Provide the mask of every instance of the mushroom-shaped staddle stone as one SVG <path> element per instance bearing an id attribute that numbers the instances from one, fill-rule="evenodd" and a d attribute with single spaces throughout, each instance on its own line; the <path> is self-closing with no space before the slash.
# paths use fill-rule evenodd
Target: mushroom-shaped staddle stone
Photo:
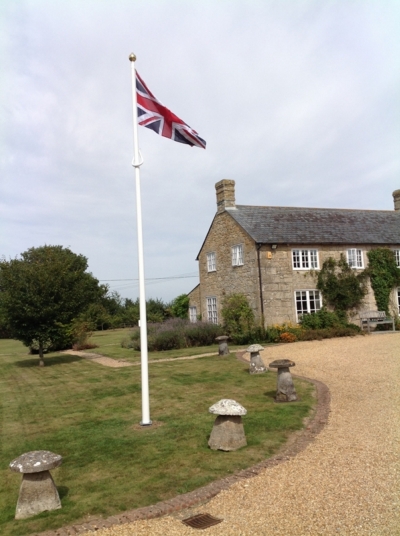
<path id="1" fill-rule="evenodd" d="M 11 462 L 9 466 L 12 471 L 23 473 L 36 473 L 53 469 L 61 465 L 62 461 L 62 456 L 48 451 L 40 450 L 42 451 L 33 451 L 23 454 Z"/>
<path id="2" fill-rule="evenodd" d="M 61 504 L 56 486 L 49 471 L 61 465 L 62 461 L 62 457 L 49 451 L 31 451 L 20 456 L 11 462 L 9 466 L 12 471 L 18 472 L 23 474 L 16 510 L 15 519 L 24 519 L 38 514 L 44 511 L 48 511 L 61 508 Z"/>
<path id="3" fill-rule="evenodd" d="M 286 359 L 282 359 L 280 360 L 276 360 L 270 363 L 269 368 L 278 368 L 277 383 L 277 391 L 275 400 L 278 402 L 289 402 L 297 400 L 297 396 L 293 382 L 292 376 L 290 372 L 289 368 L 295 366 L 295 364 L 293 361 Z"/>
<path id="4" fill-rule="evenodd" d="M 247 445 L 246 439 L 242 422 L 241 416 L 247 414 L 247 410 L 233 399 L 223 399 L 209 408 L 210 413 L 217 415 L 208 443 L 209 447 L 213 450 L 233 451 Z"/>
<path id="5" fill-rule="evenodd" d="M 214 339 L 218 342 L 219 346 L 219 355 L 227 355 L 229 354 L 229 350 L 228 346 L 227 341 L 229 337 L 227 336 L 219 336 Z"/>
<path id="6" fill-rule="evenodd" d="M 253 344 L 248 347 L 246 351 L 250 353 L 250 357 L 249 374 L 257 374 L 266 372 L 266 368 L 263 362 L 259 353 L 260 351 L 264 350 L 264 347 L 258 344 Z"/>

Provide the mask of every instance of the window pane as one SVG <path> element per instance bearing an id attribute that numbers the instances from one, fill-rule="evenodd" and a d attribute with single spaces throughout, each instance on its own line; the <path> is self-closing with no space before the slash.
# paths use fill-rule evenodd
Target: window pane
<path id="1" fill-rule="evenodd" d="M 243 264 L 243 249 L 241 245 L 239 246 L 238 247 L 238 264 Z"/>
<path id="2" fill-rule="evenodd" d="M 308 251 L 309 250 L 302 250 L 301 253 L 301 258 L 302 268 L 309 268 Z"/>
<path id="3" fill-rule="evenodd" d="M 296 306 L 297 312 L 301 314 L 305 312 L 307 312 L 307 296 L 306 291 L 296 291 Z"/>
<path id="4" fill-rule="evenodd" d="M 293 269 L 318 269 L 318 250 L 302 250 L 294 249 L 292 251 L 292 255 Z"/>
<path id="5" fill-rule="evenodd" d="M 353 268 L 362 268 L 363 266 L 363 259 L 362 250 L 360 249 L 351 249 L 347 250 L 347 257 L 349 266 Z"/>
<path id="6" fill-rule="evenodd" d="M 215 263 L 216 256 L 215 252 L 212 252 L 207 254 L 207 268 L 208 272 L 215 271 L 216 271 L 216 261 Z"/>
<path id="7" fill-rule="evenodd" d="M 308 291 L 309 293 L 309 311 L 310 313 L 314 313 L 320 309 L 320 302 L 319 291 Z"/>
<path id="8" fill-rule="evenodd" d="M 232 247 L 232 264 L 233 266 L 237 265 L 236 252 L 236 247 Z"/>
<path id="9" fill-rule="evenodd" d="M 347 251 L 348 257 L 348 263 L 350 267 L 354 267 L 355 265 L 356 260 L 355 259 L 355 250 L 353 249 L 351 249 Z"/>
<path id="10" fill-rule="evenodd" d="M 193 306 L 189 307 L 189 318 L 190 322 L 194 323 L 197 322 L 197 308 L 196 306 Z"/>
<path id="11" fill-rule="evenodd" d="M 217 305 L 216 298 L 214 297 L 211 297 L 207 298 L 207 307 L 208 321 L 216 324 L 218 319 L 217 318 Z"/>
<path id="12" fill-rule="evenodd" d="M 234 266 L 243 265 L 243 246 L 241 245 L 237 245 L 232 247 L 232 265 Z"/>
<path id="13" fill-rule="evenodd" d="M 316 312 L 321 309 L 321 298 L 319 290 L 309 290 L 305 291 L 296 291 L 295 295 L 296 299 L 296 309 L 298 322 L 303 314 L 311 314 Z"/>
<path id="14" fill-rule="evenodd" d="M 310 262 L 311 268 L 316 269 L 318 268 L 318 257 L 317 250 L 310 250 Z"/>
<path id="15" fill-rule="evenodd" d="M 399 268 L 400 268 L 400 250 L 395 250 L 394 253 L 395 253 L 396 263 Z"/>
<path id="16" fill-rule="evenodd" d="M 292 254 L 293 258 L 293 267 L 296 268 L 300 268 L 300 254 L 299 250 L 293 250 Z"/>

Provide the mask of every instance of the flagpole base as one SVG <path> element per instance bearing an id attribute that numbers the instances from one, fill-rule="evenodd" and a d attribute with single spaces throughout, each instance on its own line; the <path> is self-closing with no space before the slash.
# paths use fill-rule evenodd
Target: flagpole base
<path id="1" fill-rule="evenodd" d="M 144 421 L 140 421 L 140 426 L 150 426 L 152 425 L 152 421 L 151 420 L 147 423 L 142 422 Z"/>

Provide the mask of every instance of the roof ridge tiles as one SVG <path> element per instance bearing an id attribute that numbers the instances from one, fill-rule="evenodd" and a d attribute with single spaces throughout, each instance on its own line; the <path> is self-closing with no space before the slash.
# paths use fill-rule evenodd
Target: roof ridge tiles
<path id="1" fill-rule="evenodd" d="M 371 209 L 349 208 L 343 208 L 331 207 L 333 208 L 325 207 L 309 207 L 287 206 L 265 205 L 238 205 L 238 204 L 234 207 L 228 207 L 224 210 L 229 210 L 227 211 L 243 208 L 255 208 L 282 209 L 313 210 L 317 210 L 328 211 L 332 210 L 345 211 L 370 212 L 382 212 L 394 214 L 399 214 L 400 213 L 389 209 Z"/>

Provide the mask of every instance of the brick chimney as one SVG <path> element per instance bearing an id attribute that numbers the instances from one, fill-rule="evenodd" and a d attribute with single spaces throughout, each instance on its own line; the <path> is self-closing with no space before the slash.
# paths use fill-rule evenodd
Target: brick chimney
<path id="1" fill-rule="evenodd" d="M 216 183 L 215 185 L 217 200 L 217 212 L 220 213 L 224 211 L 227 207 L 235 208 L 235 180 L 230 180 L 225 179 Z M 400 190 L 399 193 L 400 196 Z"/>
<path id="2" fill-rule="evenodd" d="M 400 211 L 400 189 L 396 190 L 392 193 L 394 200 L 394 210 L 396 211 Z"/>

